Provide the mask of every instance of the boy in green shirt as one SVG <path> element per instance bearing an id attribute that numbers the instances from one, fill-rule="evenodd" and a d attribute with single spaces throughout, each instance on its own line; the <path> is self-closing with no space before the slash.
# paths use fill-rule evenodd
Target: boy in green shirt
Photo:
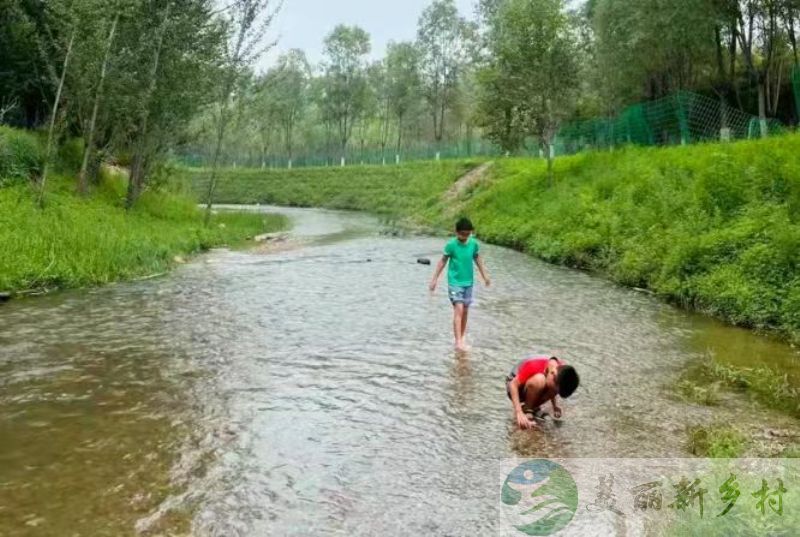
<path id="1" fill-rule="evenodd" d="M 470 349 L 466 346 L 465 339 L 469 310 L 472 300 L 474 281 L 473 263 L 477 265 L 486 286 L 490 286 L 490 281 L 481 257 L 479 253 L 480 249 L 479 243 L 472 236 L 474 229 L 469 219 L 463 218 L 456 223 L 456 237 L 448 242 L 444 249 L 444 254 L 437 266 L 432 280 L 429 287 L 431 292 L 435 291 L 440 276 L 445 266 L 449 264 L 448 273 L 449 297 L 454 309 L 454 316 L 453 321 L 456 350 L 464 352 Z"/>

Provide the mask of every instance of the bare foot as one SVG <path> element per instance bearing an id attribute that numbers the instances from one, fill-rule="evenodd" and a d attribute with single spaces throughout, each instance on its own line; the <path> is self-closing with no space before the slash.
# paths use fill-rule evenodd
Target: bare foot
<path id="1" fill-rule="evenodd" d="M 456 351 L 461 352 L 467 352 L 471 350 L 470 346 L 463 343 L 456 345 Z"/>

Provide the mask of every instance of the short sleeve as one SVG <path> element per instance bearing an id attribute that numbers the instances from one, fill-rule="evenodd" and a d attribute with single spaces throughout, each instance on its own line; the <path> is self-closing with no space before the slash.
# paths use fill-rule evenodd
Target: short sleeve
<path id="1" fill-rule="evenodd" d="M 453 245 L 452 241 L 449 241 L 445 246 L 443 251 L 443 255 L 446 257 L 452 257 L 453 253 L 452 247 Z"/>
<path id="2" fill-rule="evenodd" d="M 476 239 L 474 242 L 474 252 L 473 257 L 477 257 L 480 253 L 480 244 Z"/>

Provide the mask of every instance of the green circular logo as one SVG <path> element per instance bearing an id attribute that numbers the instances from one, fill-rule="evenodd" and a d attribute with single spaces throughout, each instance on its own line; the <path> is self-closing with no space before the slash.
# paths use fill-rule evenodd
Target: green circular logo
<path id="1" fill-rule="evenodd" d="M 572 520 L 577 509 L 578 499 L 577 485 L 571 475 L 560 465 L 548 460 L 532 460 L 519 465 L 507 477 L 502 488 L 501 501 L 506 507 L 506 515 L 516 529 L 529 536 L 546 536 L 551 535 L 565 528 Z"/>

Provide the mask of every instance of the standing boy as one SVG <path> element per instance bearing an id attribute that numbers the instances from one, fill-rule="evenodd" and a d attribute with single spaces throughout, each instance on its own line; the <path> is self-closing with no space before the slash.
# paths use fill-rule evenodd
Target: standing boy
<path id="1" fill-rule="evenodd" d="M 448 265 L 449 298 L 453 306 L 454 315 L 453 322 L 456 350 L 463 352 L 469 350 L 465 342 L 465 338 L 469 311 L 472 300 L 474 281 L 474 269 L 473 264 L 477 265 L 486 286 L 490 286 L 490 281 L 481 257 L 479 253 L 480 245 L 473 236 L 474 228 L 469 219 L 463 218 L 456 223 L 456 236 L 447 243 L 444 249 L 444 254 L 437 266 L 430 287 L 431 293 L 435 291 L 440 276 L 445 266 Z"/>

